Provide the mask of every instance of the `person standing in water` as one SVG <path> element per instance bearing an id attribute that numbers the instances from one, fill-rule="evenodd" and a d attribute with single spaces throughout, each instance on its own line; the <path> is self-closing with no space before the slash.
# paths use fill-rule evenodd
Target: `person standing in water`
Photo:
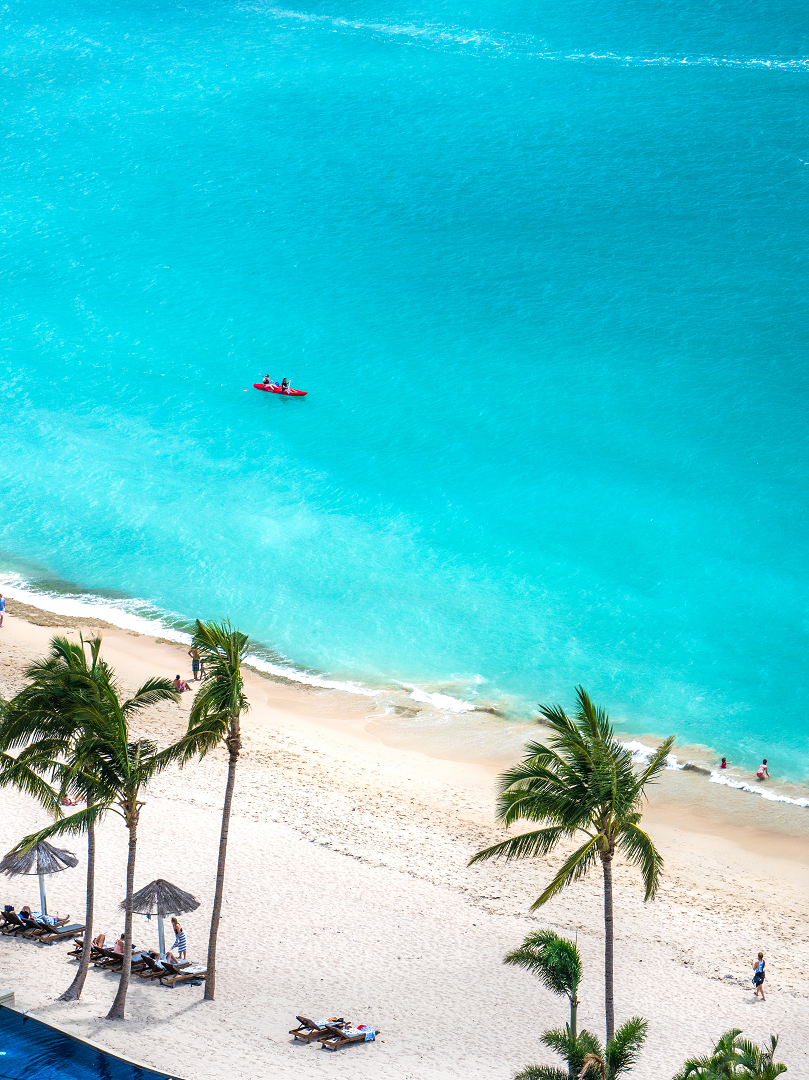
<path id="1" fill-rule="evenodd" d="M 720 766 L 720 769 L 727 769 L 729 764 L 733 762 L 728 763 L 726 757 L 722 757 Z"/>
<path id="2" fill-rule="evenodd" d="M 763 984 L 765 977 L 765 961 L 762 952 L 759 952 L 757 960 L 750 961 L 754 970 L 753 983 L 755 987 L 755 996 L 760 996 L 762 1001 L 766 1000 L 763 990 Z"/>
<path id="3" fill-rule="evenodd" d="M 763 761 L 758 770 L 756 774 L 758 780 L 762 781 L 765 779 L 769 779 L 770 777 L 767 766 L 767 759 L 763 759 Z"/>

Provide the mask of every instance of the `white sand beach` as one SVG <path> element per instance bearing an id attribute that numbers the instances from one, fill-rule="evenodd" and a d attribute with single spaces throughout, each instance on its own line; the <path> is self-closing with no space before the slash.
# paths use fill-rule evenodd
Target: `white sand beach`
<path id="1" fill-rule="evenodd" d="M 576 937 L 586 965 L 579 1022 L 603 1037 L 601 880 L 593 875 L 533 915 L 527 910 L 563 856 L 537 862 L 466 867 L 472 853 L 503 835 L 493 820 L 495 776 L 504 764 L 446 760 L 381 742 L 367 698 L 289 685 L 251 673 L 230 841 L 215 1003 L 204 1002 L 200 986 L 169 989 L 133 977 L 124 1023 L 103 1020 L 115 991 L 115 975 L 91 969 L 80 1003 L 57 1002 L 76 969 L 63 943 L 49 947 L 10 937 L 0 937 L 0 987 L 14 990 L 18 1007 L 186 1080 L 250 1080 L 257 1077 L 375 1077 L 393 1080 L 488 1077 L 506 1080 L 528 1063 L 559 1063 L 538 1041 L 542 1030 L 566 1022 L 565 1003 L 543 990 L 528 973 L 502 965 L 502 956 L 533 929 L 546 926 Z M 723 1030 L 736 1025 L 756 1039 L 780 1033 L 779 1057 L 796 1077 L 809 1076 L 809 945 L 805 917 L 809 867 L 809 839 L 794 831 L 766 831 L 768 808 L 734 803 L 735 824 L 705 814 L 694 776 L 666 774 L 644 820 L 667 861 L 659 899 L 645 906 L 639 875 L 625 866 L 616 867 L 616 1014 L 619 1022 L 638 1012 L 649 1020 L 649 1041 L 634 1074 L 640 1080 L 670 1077 L 688 1054 L 706 1051 Z M 195 894 L 202 906 L 184 919 L 191 959 L 204 961 L 225 775 L 225 756 L 218 752 L 201 762 L 163 775 L 148 792 L 140 823 L 136 888 L 160 876 Z M 128 689 L 152 675 L 189 674 L 184 647 L 107 627 L 103 651 Z M 110 815 L 98 838 L 96 927 L 111 936 L 122 928 L 126 832 L 120 820 Z M 7 697 L 21 688 L 21 665 L 44 652 L 54 630 L 8 614 L 0 639 L 0 693 Z M 290 1039 L 297 1012 L 315 1018 L 336 1014 L 380 1028 L 378 1040 L 332 1053 Z M 42 809 L 18 792 L 0 791 L 0 844 L 3 852 L 45 821 Z M 48 881 L 49 908 L 81 917 L 84 903 L 84 843 L 68 841 L 81 863 Z M 142 731 L 165 743 L 185 728 L 190 694 L 177 706 L 163 706 L 143 716 Z M 38 904 L 37 878 L 3 880 L 0 903 Z M 765 1003 L 752 997 L 750 960 L 762 948 L 768 959 Z M 135 942 L 156 945 L 156 923 L 136 916 Z"/>

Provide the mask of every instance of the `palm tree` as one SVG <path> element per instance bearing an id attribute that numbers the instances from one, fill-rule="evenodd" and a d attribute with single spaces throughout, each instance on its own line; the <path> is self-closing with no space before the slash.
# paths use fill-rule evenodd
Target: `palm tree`
<path id="1" fill-rule="evenodd" d="M 538 707 L 552 732 L 547 744 L 528 742 L 523 761 L 500 777 L 497 818 L 507 826 L 520 819 L 547 823 L 546 827 L 511 838 L 479 852 L 470 860 L 470 864 L 496 857 L 523 858 L 546 855 L 562 841 L 584 833 L 584 843 L 570 855 L 530 910 L 536 909 L 600 862 L 603 871 L 605 939 L 605 1003 L 607 1042 L 615 1034 L 613 974 L 613 889 L 612 864 L 617 850 L 640 868 L 644 880 L 646 901 L 655 897 L 664 861 L 648 835 L 639 826 L 644 788 L 661 773 L 675 737 L 668 738 L 653 755 L 647 767 L 636 774 L 631 755 L 616 738 L 606 712 L 593 704 L 583 687 L 576 688 L 579 706 L 575 719 L 570 719 L 559 705 Z"/>
<path id="2" fill-rule="evenodd" d="M 139 818 L 143 803 L 140 796 L 150 781 L 181 754 L 181 748 L 175 745 L 159 751 L 155 743 L 147 739 L 131 740 L 128 723 L 145 708 L 163 701 L 178 701 L 178 695 L 170 681 L 160 678 L 149 679 L 130 699 L 122 701 L 112 670 L 103 665 L 94 678 L 77 679 L 65 702 L 65 710 L 80 733 L 75 756 L 82 769 L 98 778 L 114 797 L 102 808 L 96 805 L 63 818 L 24 839 L 20 850 L 26 850 L 38 841 L 52 836 L 86 831 L 91 820 L 96 821 L 103 810 L 109 809 L 122 817 L 129 832 L 126 884 L 124 950 L 123 966 L 117 992 L 107 1019 L 123 1019 L 131 969 L 134 879 Z"/>
<path id="3" fill-rule="evenodd" d="M 773 1062 L 779 1036 L 771 1035 L 768 1046 L 759 1046 L 741 1037 L 742 1029 L 730 1029 L 717 1040 L 712 1053 L 698 1058 L 692 1058 L 686 1061 L 673 1080 L 723 1080 L 728 1077 L 740 1080 L 771 1080 L 787 1071 L 787 1065 Z"/>
<path id="4" fill-rule="evenodd" d="M 528 935 L 520 947 L 507 954 L 503 963 L 521 967 L 535 974 L 547 989 L 556 994 L 568 997 L 570 1008 L 570 1018 L 569 1029 L 575 1041 L 577 1034 L 577 1012 L 579 1001 L 577 994 L 582 975 L 581 959 L 575 943 L 559 936 L 551 930 L 542 930 Z"/>
<path id="5" fill-rule="evenodd" d="M 98 637 L 76 643 L 58 635 L 52 639 L 48 656 L 28 666 L 23 675 L 30 683 L 4 708 L 0 723 L 0 784 L 10 783 L 37 796 L 36 792 L 20 781 L 32 770 L 50 777 L 50 785 L 42 779 L 48 793 L 39 799 L 57 820 L 62 817 L 61 800 L 66 795 L 76 796 L 87 805 L 87 810 L 77 813 L 87 837 L 87 865 L 85 927 L 85 943 L 93 939 L 95 855 L 95 827 L 114 799 L 115 793 L 106 787 L 102 777 L 94 770 L 93 762 L 82 760 L 82 729 L 76 724 L 69 706 L 76 694 L 81 695 L 88 681 L 109 678 L 109 671 L 99 656 L 101 641 Z M 61 1000 L 77 1000 L 81 995 L 89 967 L 91 949 L 87 947 L 82 950 L 79 967 L 70 986 L 61 996 Z M 5 751 L 19 746 L 25 747 L 14 759 Z M 89 660 L 85 648 L 90 650 Z"/>
<path id="6" fill-rule="evenodd" d="M 571 1075 L 590 1080 L 615 1080 L 634 1066 L 646 1038 L 648 1026 L 646 1019 L 636 1016 L 626 1022 L 604 1048 L 590 1032 L 583 1030 L 578 1036 L 574 1036 L 569 1027 L 547 1031 L 542 1035 L 542 1042 L 560 1055 L 568 1065 L 568 1072 L 550 1066 L 530 1066 L 515 1076 L 513 1080 L 568 1080 Z"/>
<path id="7" fill-rule="evenodd" d="M 241 667 L 247 653 L 248 637 L 231 626 L 229 622 L 205 623 L 197 620 L 192 645 L 198 649 L 206 674 L 192 705 L 187 733 L 181 741 L 183 762 L 197 756 L 202 757 L 223 743 L 228 749 L 229 760 L 221 827 L 215 890 L 210 929 L 204 997 L 209 1001 L 215 998 L 216 950 L 223 898 L 228 836 L 237 765 L 241 748 L 240 717 L 249 707 L 244 691 Z"/>

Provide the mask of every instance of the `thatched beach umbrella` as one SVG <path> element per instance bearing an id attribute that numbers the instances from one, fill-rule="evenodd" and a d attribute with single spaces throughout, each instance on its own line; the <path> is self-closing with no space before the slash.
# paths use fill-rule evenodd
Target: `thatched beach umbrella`
<path id="1" fill-rule="evenodd" d="M 200 905 L 194 896 L 183 891 L 164 879 L 156 879 L 133 895 L 133 912 L 149 916 L 156 914 L 158 918 L 159 951 L 162 959 L 165 955 L 164 920 L 165 915 L 177 915 L 197 909 Z M 125 901 L 121 901 L 120 907 L 125 910 Z"/>
<path id="2" fill-rule="evenodd" d="M 46 841 L 40 841 L 24 853 L 14 850 L 8 853 L 0 862 L 0 871 L 10 877 L 18 875 L 35 875 L 39 876 L 40 908 L 42 915 L 47 915 L 44 876 L 75 867 L 78 863 L 78 858 L 72 853 L 62 849 L 55 848 Z"/>

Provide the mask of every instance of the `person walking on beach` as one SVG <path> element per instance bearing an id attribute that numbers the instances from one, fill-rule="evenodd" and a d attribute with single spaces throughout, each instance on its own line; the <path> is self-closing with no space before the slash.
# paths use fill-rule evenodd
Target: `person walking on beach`
<path id="1" fill-rule="evenodd" d="M 765 977 L 765 961 L 762 952 L 759 952 L 757 960 L 750 961 L 754 970 L 753 983 L 755 987 L 755 996 L 759 996 L 763 1002 L 765 998 L 763 990 L 763 984 Z"/>
<path id="2" fill-rule="evenodd" d="M 188 653 L 192 660 L 192 670 L 194 681 L 199 681 L 200 657 L 199 650 L 195 647 L 192 648 Z"/>
<path id="3" fill-rule="evenodd" d="M 5 608 L 5 599 L 2 593 L 0 593 L 0 629 L 3 625 L 4 614 Z"/>
<path id="4" fill-rule="evenodd" d="M 763 761 L 758 770 L 756 774 L 758 780 L 762 781 L 770 778 L 767 766 L 767 759 L 763 759 Z"/>

